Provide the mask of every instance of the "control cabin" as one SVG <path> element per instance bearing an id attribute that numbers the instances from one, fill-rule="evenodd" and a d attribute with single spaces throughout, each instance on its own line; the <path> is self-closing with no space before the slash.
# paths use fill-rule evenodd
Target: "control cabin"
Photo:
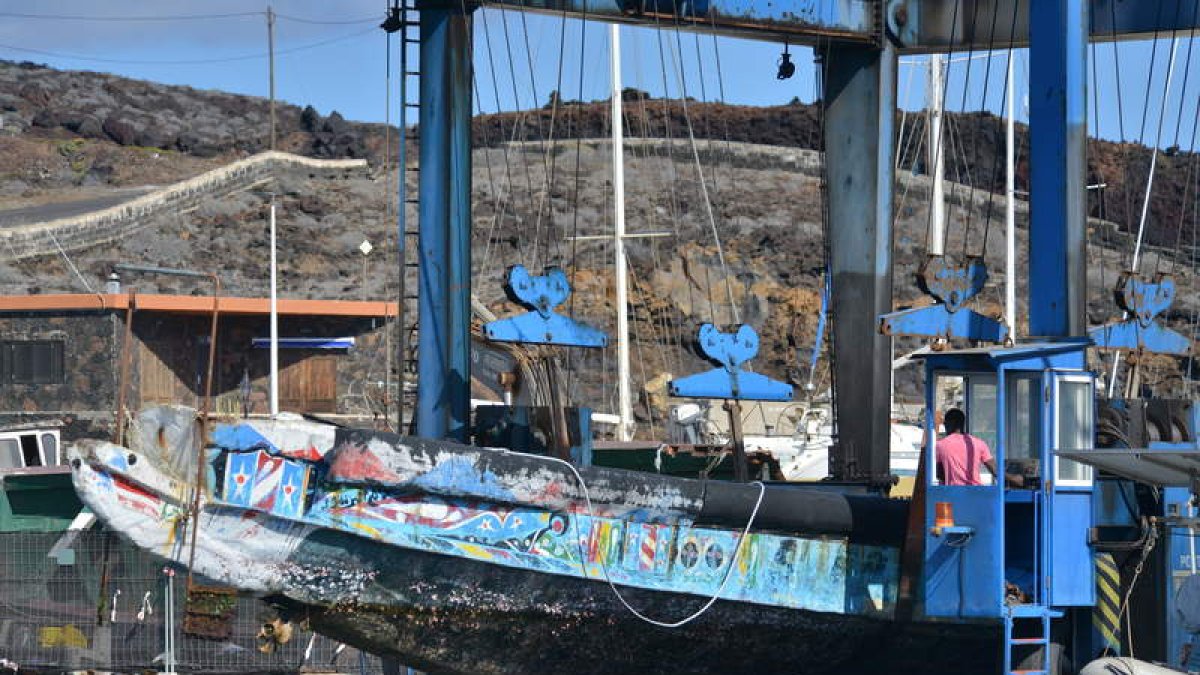
<path id="1" fill-rule="evenodd" d="M 1095 600 L 1094 566 L 1087 536 L 1092 525 L 1093 468 L 1055 455 L 1058 450 L 1085 450 L 1094 447 L 1094 377 L 1085 364 L 1088 341 L 1064 340 L 1015 346 L 935 352 L 924 355 L 926 370 L 926 440 L 922 484 L 924 488 L 923 572 L 918 608 L 926 617 L 955 620 L 1002 619 L 1006 627 L 1006 671 L 1022 645 L 1036 647 L 1050 643 L 1051 621 L 1077 608 L 1091 608 Z M 955 406 L 966 412 L 967 432 L 987 442 L 1001 476 L 981 475 L 981 486 L 949 485 L 938 478 L 936 448 L 935 413 Z M 1040 625 L 1040 631 L 1015 628 L 1022 619 Z"/>

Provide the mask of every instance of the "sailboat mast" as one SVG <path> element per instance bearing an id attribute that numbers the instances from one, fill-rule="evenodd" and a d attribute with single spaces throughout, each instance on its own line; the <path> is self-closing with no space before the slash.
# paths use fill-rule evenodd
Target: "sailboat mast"
<path id="1" fill-rule="evenodd" d="M 632 437 L 633 425 L 630 383 L 630 362 L 628 314 L 627 263 L 625 253 L 625 215 L 623 161 L 623 118 L 619 26 L 613 23 L 610 27 L 610 52 L 612 93 L 611 102 L 612 163 L 614 199 L 614 233 L 613 244 L 615 260 L 615 278 L 617 314 L 618 408 L 620 441 L 629 441 Z"/>
<path id="2" fill-rule="evenodd" d="M 942 149 L 943 87 L 943 57 L 939 54 L 931 54 L 929 58 L 929 68 L 927 76 L 927 106 L 928 114 L 927 164 L 932 182 L 930 206 L 931 214 L 927 245 L 927 254 L 933 256 L 944 256 L 945 230 L 944 164 L 944 153 Z"/>
<path id="3" fill-rule="evenodd" d="M 1016 255 L 1015 230 L 1015 158 L 1014 71 L 1012 54 L 1010 50 L 1007 67 L 1006 118 L 1006 127 L 1005 222 L 1006 226 L 1005 313 L 1009 334 L 1009 339 L 1015 341 L 1016 337 L 1016 274 L 1015 259 Z"/>

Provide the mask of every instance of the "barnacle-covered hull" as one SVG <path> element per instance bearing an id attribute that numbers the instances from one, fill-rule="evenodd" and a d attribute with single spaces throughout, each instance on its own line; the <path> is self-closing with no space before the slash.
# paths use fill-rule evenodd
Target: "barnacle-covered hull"
<path id="1" fill-rule="evenodd" d="M 241 424 L 215 430 L 193 552 L 189 481 L 176 474 L 187 462 L 165 460 L 161 451 L 131 450 L 105 443 L 83 443 L 72 449 L 77 490 L 98 515 L 137 544 L 216 581 L 271 598 L 330 637 L 428 670 L 479 673 L 700 672 L 937 672 L 995 672 L 1000 628 L 994 624 L 944 625 L 897 620 L 896 606 L 904 504 L 808 489 L 710 483 L 613 470 L 587 469 L 576 475 L 567 465 L 510 452 L 368 432 L 330 429 L 299 420 Z M 676 629 L 645 623 L 621 602 L 617 592 L 631 605 L 654 619 L 672 623 L 697 611 L 714 595 L 721 598 L 696 620 Z"/>

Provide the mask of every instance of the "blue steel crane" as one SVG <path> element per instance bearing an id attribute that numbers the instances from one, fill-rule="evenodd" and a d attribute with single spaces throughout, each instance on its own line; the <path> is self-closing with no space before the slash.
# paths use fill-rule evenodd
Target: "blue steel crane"
<path id="1" fill-rule="evenodd" d="M 997 26 L 986 17 L 1012 14 L 1020 0 L 961 0 L 957 11 L 949 0 L 798 0 L 776 3 L 722 0 L 689 3 L 576 0 L 501 0 L 493 4 L 516 10 L 643 25 L 666 19 L 681 28 L 816 47 L 825 65 L 826 148 L 835 366 L 843 415 L 853 414 L 854 424 L 840 423 L 834 476 L 846 481 L 887 482 L 890 340 L 878 332 L 878 317 L 892 311 L 892 240 L 897 58 L 900 54 L 986 47 L 1000 43 L 1031 47 L 1031 138 L 1030 335 L 1045 337 L 1085 336 L 1085 107 L 1088 28 L 1104 40 L 1193 28 L 1192 13 L 1158 8 L 1158 3 L 1064 0 L 1031 3 L 1011 25 Z M 420 382 L 416 412 L 418 433 L 425 437 L 466 439 L 469 409 L 470 223 L 471 14 L 478 5 L 458 0 L 418 2 L 420 41 L 419 126 L 422 135 L 419 160 Z"/>
<path id="2" fill-rule="evenodd" d="M 893 128 L 899 55 L 1010 45 L 1030 47 L 1030 130 L 1029 339 L 1019 346 L 945 352 L 927 357 L 927 429 L 932 440 L 937 379 L 949 376 L 960 378 L 979 433 L 992 432 L 999 465 L 1012 458 L 1025 470 L 1025 485 L 1013 489 L 1000 477 L 984 489 L 941 485 L 928 470 L 909 534 L 914 545 L 905 564 L 913 613 L 950 620 L 1000 619 L 1006 627 L 1006 673 L 1013 665 L 1008 656 L 1025 647 L 1050 649 L 1052 622 L 1070 616 L 1077 660 L 1089 652 L 1082 627 L 1095 599 L 1090 529 L 1095 495 L 1091 470 L 1061 458 L 1059 450 L 1081 451 L 1094 437 L 1093 376 L 1086 365 L 1086 235 L 1087 46 L 1090 39 L 1130 39 L 1164 31 L 1196 29 L 1199 17 L 1181 7 L 1187 1 L 1123 2 L 1116 0 L 794 0 L 703 0 L 685 3 L 662 0 L 493 0 L 505 8 L 632 24 L 668 21 L 674 27 L 814 47 L 823 65 L 831 294 L 835 377 L 840 401 L 831 469 L 835 481 L 877 487 L 889 484 L 890 338 L 879 329 L 892 311 L 892 258 L 895 149 Z M 462 0 L 419 0 L 420 99 L 419 382 L 415 424 L 419 436 L 467 441 L 469 422 L 470 342 L 471 14 L 478 6 Z M 971 322 L 950 320 L 964 298 L 945 294 L 940 313 L 905 317 L 906 326 L 920 330 L 922 321 L 937 320 L 952 335 L 970 338 Z M 957 275 L 969 286 L 982 277 L 977 269 Z M 988 20 L 997 14 L 1017 17 L 1009 26 Z M 935 455 L 931 439 L 924 458 L 931 467 Z M 1026 620 L 1039 626 L 1029 633 L 1018 628 Z"/>

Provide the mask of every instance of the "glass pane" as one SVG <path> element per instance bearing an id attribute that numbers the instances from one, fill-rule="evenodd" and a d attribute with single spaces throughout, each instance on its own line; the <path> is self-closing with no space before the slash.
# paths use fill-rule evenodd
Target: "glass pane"
<path id="1" fill-rule="evenodd" d="M 938 375 L 935 386 L 935 409 L 938 413 L 942 413 L 951 408 L 966 409 L 964 388 L 965 378 L 960 375 Z M 935 429 L 938 435 L 942 434 L 943 430 L 939 425 Z"/>
<path id="2" fill-rule="evenodd" d="M 8 345 L 10 360 L 8 378 L 13 384 L 38 384 L 61 383 L 63 379 L 63 341 L 16 341 Z"/>
<path id="3" fill-rule="evenodd" d="M 21 468 L 24 466 L 20 447 L 17 440 L 10 438 L 0 439 L 0 468 Z"/>
<path id="4" fill-rule="evenodd" d="M 1056 415 L 1058 420 L 1056 445 L 1058 450 L 1083 450 L 1093 448 L 1092 391 L 1092 382 L 1059 380 Z M 1059 459 L 1057 481 L 1088 481 L 1091 477 L 1088 467 L 1070 460 Z"/>
<path id="5" fill-rule="evenodd" d="M 1006 460 L 1039 458 L 1040 404 L 1040 375 L 1010 373 L 1006 379 L 1007 418 L 1006 423 Z"/>
<path id="6" fill-rule="evenodd" d="M 985 441 L 990 449 L 995 449 L 997 434 L 997 393 L 996 379 L 992 376 L 971 375 L 969 379 L 969 387 L 970 393 L 967 411 L 967 429 L 969 433 Z"/>
<path id="7" fill-rule="evenodd" d="M 48 433 L 42 433 L 41 438 L 42 449 L 48 465 L 59 465 L 58 448 L 58 439 L 54 434 Z"/>
<path id="8" fill-rule="evenodd" d="M 944 427 L 941 421 L 945 412 L 951 408 L 958 408 L 965 409 L 965 378 L 960 375 L 943 375 L 937 375 L 934 385 L 934 400 L 935 422 L 933 426 L 933 437 L 927 441 L 931 444 L 935 444 L 945 433 Z M 937 470 L 929 472 L 930 483 L 936 485 L 942 483 Z"/>

